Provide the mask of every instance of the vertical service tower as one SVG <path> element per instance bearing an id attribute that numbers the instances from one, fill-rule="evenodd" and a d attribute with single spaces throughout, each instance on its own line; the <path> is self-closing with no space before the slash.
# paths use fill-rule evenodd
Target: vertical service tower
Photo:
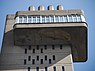
<path id="1" fill-rule="evenodd" d="M 54 10 L 54 8 L 52 5 L 48 6 L 47 10 L 44 10 L 44 7 L 39 5 L 38 10 L 35 10 L 34 6 L 30 6 L 28 11 L 19 11 L 15 13 L 17 14 L 11 14 L 7 15 L 6 20 L 4 35 L 2 45 L 0 56 L 0 71 L 74 71 L 73 66 L 73 62 L 83 62 L 87 61 L 87 23 L 86 23 L 84 14 L 82 10 L 63 10 L 63 7 L 60 5 L 57 6 L 57 10 Z"/>

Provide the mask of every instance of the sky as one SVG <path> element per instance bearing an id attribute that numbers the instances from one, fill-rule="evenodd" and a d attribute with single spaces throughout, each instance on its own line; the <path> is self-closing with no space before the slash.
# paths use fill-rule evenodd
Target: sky
<path id="1" fill-rule="evenodd" d="M 35 6 L 36 10 L 37 10 L 39 5 L 43 5 L 45 8 L 46 10 L 48 5 L 53 5 L 55 8 L 56 10 L 57 5 L 63 5 L 65 10 L 72 9 L 80 9 L 84 10 L 85 18 L 86 16 L 86 21 L 88 25 L 88 59 L 87 61 L 82 63 L 83 62 L 74 63 L 74 71 L 95 71 L 95 41 L 94 43 L 95 39 L 95 23 L 94 25 L 95 19 L 95 5 L 94 7 L 95 3 L 95 0 L 0 0 L 0 49 L 2 45 L 3 33 L 4 35 L 4 29 L 6 17 L 7 14 L 14 14 L 18 11 L 23 11 L 21 10 L 25 11 L 29 9 L 27 8 L 32 5 Z"/>

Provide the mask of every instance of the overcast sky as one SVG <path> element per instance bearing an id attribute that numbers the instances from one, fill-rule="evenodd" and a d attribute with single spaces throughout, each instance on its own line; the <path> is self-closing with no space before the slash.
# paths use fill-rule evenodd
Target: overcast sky
<path id="1" fill-rule="evenodd" d="M 95 39 L 95 0 L 0 0 L 0 49 L 2 45 L 2 42 L 4 30 L 6 15 L 9 14 L 15 14 L 17 10 L 18 11 L 20 11 L 24 10 L 22 11 L 28 10 L 28 7 L 32 5 L 36 7 L 36 11 L 39 5 L 41 5 L 45 6 L 45 8 L 46 10 L 48 5 L 53 5 L 55 8 L 56 10 L 57 5 L 63 5 L 65 10 L 70 9 L 83 9 L 85 14 L 86 19 L 88 26 L 88 58 L 87 62 L 81 63 L 74 63 L 74 71 L 95 71 L 95 41 L 94 43 Z"/>

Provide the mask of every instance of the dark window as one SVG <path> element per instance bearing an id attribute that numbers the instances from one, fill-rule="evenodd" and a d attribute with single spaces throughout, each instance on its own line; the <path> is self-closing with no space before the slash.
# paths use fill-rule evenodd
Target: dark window
<path id="1" fill-rule="evenodd" d="M 35 59 L 32 59 L 32 64 L 35 64 Z"/>
<path id="2" fill-rule="evenodd" d="M 52 47 L 53 51 L 55 48 L 55 46 L 53 44 Z"/>
<path id="3" fill-rule="evenodd" d="M 54 71 L 56 71 L 56 67 L 53 67 Z"/>
<path id="4" fill-rule="evenodd" d="M 28 67 L 28 71 L 30 71 L 30 67 Z"/>
<path id="5" fill-rule="evenodd" d="M 35 53 L 35 49 L 33 49 L 33 53 Z"/>
<path id="6" fill-rule="evenodd" d="M 45 71 L 48 71 L 47 68 L 48 67 L 45 67 Z"/>
<path id="7" fill-rule="evenodd" d="M 45 55 L 45 60 L 47 60 L 47 55 Z"/>
<path id="8" fill-rule="evenodd" d="M 26 59 L 24 59 L 24 65 L 26 65 Z"/>
<path id="9" fill-rule="evenodd" d="M 29 45 L 29 50 L 31 50 L 31 45 Z"/>
<path id="10" fill-rule="evenodd" d="M 43 59 L 41 59 L 41 64 L 43 64 Z"/>
<path id="11" fill-rule="evenodd" d="M 28 56 L 28 61 L 32 60 L 31 59 L 31 56 Z"/>
<path id="12" fill-rule="evenodd" d="M 62 71 L 66 71 L 64 69 L 64 66 L 62 66 Z"/>
<path id="13" fill-rule="evenodd" d="M 62 45 L 60 45 L 60 49 L 62 49 Z"/>
<path id="14" fill-rule="evenodd" d="M 37 45 L 37 50 L 39 50 L 39 45 Z"/>
<path id="15" fill-rule="evenodd" d="M 49 64 L 51 64 L 51 59 L 49 59 Z"/>
<path id="16" fill-rule="evenodd" d="M 39 56 L 37 56 L 37 61 L 39 61 Z"/>
<path id="17" fill-rule="evenodd" d="M 47 45 L 44 46 L 45 50 L 47 50 Z"/>
<path id="18" fill-rule="evenodd" d="M 55 60 L 55 55 L 53 55 L 53 60 Z"/>
<path id="19" fill-rule="evenodd" d="M 39 71 L 39 67 L 36 67 L 36 71 Z"/>
<path id="20" fill-rule="evenodd" d="M 27 49 L 25 49 L 25 54 L 27 54 Z"/>
<path id="21" fill-rule="evenodd" d="M 41 53 L 43 53 L 43 49 L 41 47 Z"/>

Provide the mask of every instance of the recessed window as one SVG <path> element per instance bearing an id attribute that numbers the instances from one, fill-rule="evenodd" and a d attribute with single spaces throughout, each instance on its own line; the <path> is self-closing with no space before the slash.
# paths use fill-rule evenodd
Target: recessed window
<path id="1" fill-rule="evenodd" d="M 24 59 L 24 65 L 26 65 L 26 59 Z"/>
<path id="2" fill-rule="evenodd" d="M 43 49 L 41 47 L 41 53 L 43 53 Z"/>
<path id="3" fill-rule="evenodd" d="M 35 59 L 32 59 L 32 64 L 35 64 Z"/>
<path id="4" fill-rule="evenodd" d="M 55 48 L 55 46 L 53 44 L 52 47 L 53 51 Z"/>
<path id="5" fill-rule="evenodd" d="M 28 61 L 32 60 L 31 59 L 31 56 L 28 56 Z"/>
<path id="6" fill-rule="evenodd" d="M 37 50 L 39 50 L 39 45 L 37 45 Z"/>
<path id="7" fill-rule="evenodd" d="M 48 71 L 47 67 L 45 67 L 45 71 Z"/>
<path id="8" fill-rule="evenodd" d="M 56 67 L 54 65 L 53 70 L 56 71 Z"/>
<path id="9" fill-rule="evenodd" d="M 39 71 L 39 67 L 36 67 L 36 71 Z"/>
<path id="10" fill-rule="evenodd" d="M 51 59 L 49 59 L 49 64 L 51 64 Z"/>
<path id="11" fill-rule="evenodd" d="M 53 60 L 55 60 L 55 55 L 53 55 Z"/>
<path id="12" fill-rule="evenodd" d="M 25 54 L 27 54 L 27 49 L 25 49 Z"/>
<path id="13" fill-rule="evenodd" d="M 64 69 L 64 66 L 62 66 L 62 71 L 66 71 Z"/>
<path id="14" fill-rule="evenodd" d="M 30 67 L 28 67 L 28 71 L 30 71 Z"/>
<path id="15" fill-rule="evenodd" d="M 33 53 L 35 53 L 35 49 L 33 49 Z"/>
<path id="16" fill-rule="evenodd" d="M 31 50 L 31 45 L 29 45 L 29 50 Z"/>
<path id="17" fill-rule="evenodd" d="M 47 60 L 47 55 L 45 55 L 45 60 Z"/>
<path id="18" fill-rule="evenodd" d="M 37 56 L 37 61 L 39 61 L 39 56 Z"/>
<path id="19" fill-rule="evenodd" d="M 60 45 L 60 49 L 62 49 L 62 45 Z"/>
<path id="20" fill-rule="evenodd" d="M 43 59 L 41 59 L 41 64 L 43 64 Z"/>
<path id="21" fill-rule="evenodd" d="M 47 50 L 47 45 L 44 45 L 45 50 Z"/>

